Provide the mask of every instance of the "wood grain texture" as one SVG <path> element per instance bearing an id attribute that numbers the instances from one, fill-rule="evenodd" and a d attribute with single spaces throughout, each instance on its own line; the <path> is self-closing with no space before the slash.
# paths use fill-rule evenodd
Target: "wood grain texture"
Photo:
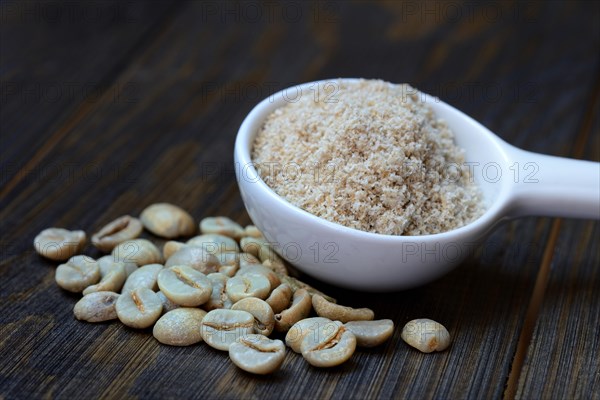
<path id="1" fill-rule="evenodd" d="M 31 175 L 52 172 L 35 170 L 35 162 L 44 157 L 70 131 L 69 116 L 83 118 L 102 93 L 109 93 L 114 103 L 123 102 L 128 103 L 136 99 L 137 84 L 116 79 L 118 74 L 136 52 L 143 48 L 146 41 L 151 39 L 159 21 L 169 12 L 172 5 L 164 1 L 158 1 L 151 5 L 143 2 L 95 1 L 86 5 L 75 2 L 40 2 L 25 1 L 2 3 L 0 46 L 2 50 L 2 70 L 0 124 L 4 142 L 11 144 L 1 146 L 0 184 L 3 192 L 9 190 L 21 180 Z"/>
<path id="2" fill-rule="evenodd" d="M 600 223 L 591 221 L 563 221 L 557 245 L 553 247 L 553 263 L 548 279 L 546 292 L 539 313 L 518 386 L 517 398 L 530 398 L 538 395 L 545 398 L 583 398 L 596 399 L 600 398 L 600 336 L 596 330 L 588 327 L 600 327 L 600 304 L 598 297 L 600 286 L 600 247 Z M 597 114 L 597 110 L 600 105 L 600 86 L 597 84 L 589 102 L 590 106 L 588 112 L 581 125 L 583 141 L 575 143 L 575 151 L 586 159 L 600 161 L 600 119 Z"/>
<path id="3" fill-rule="evenodd" d="M 53 62 L 81 64 L 86 78 L 106 77 L 111 82 L 135 82 L 138 91 L 134 102 L 114 102 L 111 92 L 104 92 L 79 115 L 81 104 L 69 104 L 52 111 L 61 117 L 42 126 L 21 122 L 19 134 L 3 127 L 18 126 L 2 114 L 2 143 L 20 143 L 2 155 L 2 162 L 23 159 L 38 171 L 55 171 L 47 175 L 30 174 L 0 197 L 2 259 L 0 280 L 0 398 L 140 397 L 145 398 L 499 398 L 503 397 L 535 282 L 550 235 L 551 219 L 527 218 L 502 225 L 458 269 L 427 286 L 399 293 L 365 294 L 333 288 L 306 277 L 307 281 L 349 305 L 371 307 L 379 318 L 392 318 L 398 327 L 392 339 L 379 349 L 359 350 L 348 364 L 329 370 L 312 369 L 299 355 L 289 353 L 280 372 L 272 377 L 252 377 L 229 363 L 226 355 L 203 345 L 174 348 L 158 344 L 147 331 L 134 331 L 117 323 L 87 324 L 73 320 L 72 308 L 78 297 L 61 291 L 53 282 L 55 265 L 35 255 L 31 243 L 38 231 L 50 226 L 85 229 L 90 234 L 120 214 L 136 215 L 151 202 L 166 201 L 181 205 L 197 218 L 225 214 L 243 223 L 249 222 L 235 183 L 231 154 L 237 128 L 253 104 L 277 90 L 302 81 L 341 76 L 356 76 L 408 82 L 447 101 L 475 117 L 507 141 L 527 149 L 556 155 L 577 156 L 574 145 L 582 134 L 581 125 L 591 106 L 598 65 L 598 6 L 581 3 L 457 3 L 463 15 L 455 19 L 441 3 L 429 3 L 433 10 L 411 9 L 416 3 L 384 2 L 289 2 L 277 7 L 259 3 L 262 18 L 253 18 L 241 3 L 187 2 L 170 12 L 158 12 L 140 22 L 139 39 L 128 41 L 130 32 L 119 26 L 91 27 L 90 34 L 98 43 L 92 56 L 79 46 L 71 58 L 64 54 L 48 56 Z M 560 230 L 546 293 L 519 381 L 519 397 L 528 398 L 543 393 L 556 398 L 598 393 L 598 291 L 597 223 L 564 221 Z M 426 355 L 409 349 L 400 339 L 400 329 L 409 319 L 428 316 L 445 324 L 455 340 L 445 353 Z M 22 30 L 31 36 L 77 33 L 62 25 L 50 27 L 31 24 L 10 27 L 13 38 Z M 35 60 L 12 50 L 19 68 L 34 70 Z M 14 103 L 11 113 L 44 114 L 33 105 Z M 121 41 L 121 62 L 111 63 L 111 43 Z M 598 127 L 594 124 L 585 147 L 598 147 Z M 501 7 L 501 16 L 489 18 L 494 7 Z M 300 17 L 282 13 L 300 7 Z M 7 62 L 2 41 L 2 72 Z M 566 363 L 572 373 L 560 373 Z M 89 246 L 85 253 L 100 256 Z M 63 129 L 68 135 L 52 136 Z M 564 254 L 563 247 L 577 249 Z M 543 333 L 558 328 L 553 336 Z"/>

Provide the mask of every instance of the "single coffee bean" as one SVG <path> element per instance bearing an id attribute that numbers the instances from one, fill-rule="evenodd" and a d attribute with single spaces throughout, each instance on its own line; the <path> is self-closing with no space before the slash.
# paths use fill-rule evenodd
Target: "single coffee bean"
<path id="1" fill-rule="evenodd" d="M 257 334 L 250 334 L 237 340 L 229 346 L 229 356 L 233 363 L 240 368 L 245 371 L 256 374 L 269 374 L 278 370 L 283 362 L 285 357 L 285 346 L 281 340 L 272 340 L 263 335 Z"/>
<path id="2" fill-rule="evenodd" d="M 269 336 L 272 332 L 274 328 L 274 313 L 272 309 L 265 301 L 255 297 L 249 297 L 240 300 L 231 307 L 232 310 L 241 310 L 246 311 L 253 315 L 255 320 L 254 327 L 254 332 L 258 334 Z"/>
<path id="3" fill-rule="evenodd" d="M 374 312 L 367 308 L 354 309 L 354 308 L 343 306 L 329 302 L 322 296 L 315 293 L 312 297 L 312 304 L 315 311 L 319 316 L 343 322 L 343 323 L 351 321 L 368 320 L 373 320 L 374 316 Z"/>
<path id="4" fill-rule="evenodd" d="M 289 285 L 282 283 L 272 291 L 270 295 L 265 301 L 272 307 L 274 313 L 279 313 L 285 309 L 288 308 L 291 302 L 293 292 Z"/>
<path id="5" fill-rule="evenodd" d="M 240 225 L 233 221 L 227 217 L 212 217 L 204 218 L 200 223 L 200 229 L 203 234 L 218 234 L 223 235 L 237 239 L 242 237 L 246 234 L 244 228 Z"/>
<path id="6" fill-rule="evenodd" d="M 157 203 L 149 206 L 141 212 L 140 219 L 145 228 L 154 234 L 161 237 L 168 238 L 173 238 L 192 235 L 196 229 L 194 220 L 192 216 L 180 207 L 167 203 Z"/>
<path id="7" fill-rule="evenodd" d="M 82 291 L 84 296 L 91 293 L 96 292 L 104 291 L 113 292 L 120 292 L 127 278 L 127 275 L 125 271 L 125 264 L 121 262 L 115 262 L 112 266 L 101 279 L 99 283 L 89 286 Z"/>
<path id="8" fill-rule="evenodd" d="M 401 337 L 406 343 L 422 352 L 427 353 L 435 351 L 442 351 L 448 348 L 451 342 L 450 335 L 446 328 L 441 324 L 430 319 L 415 319 L 407 323 L 402 330 Z"/>
<path id="9" fill-rule="evenodd" d="M 111 253 L 115 260 L 127 262 L 133 262 L 140 266 L 156 263 L 162 263 L 162 255 L 156 246 L 148 240 L 144 239 L 133 239 L 121 243 L 116 246 Z"/>
<path id="10" fill-rule="evenodd" d="M 143 229 L 142 223 L 139 220 L 128 215 L 120 217 L 106 225 L 92 236 L 91 240 L 93 245 L 100 250 L 104 252 L 110 252 L 120 243 L 137 238 L 141 233 Z"/>
<path id="11" fill-rule="evenodd" d="M 203 308 L 208 311 L 215 309 L 230 309 L 233 304 L 229 298 L 226 292 L 226 284 L 229 278 L 225 275 L 220 273 L 212 273 L 207 275 L 207 278 L 211 281 L 212 285 L 212 291 L 210 299 L 203 305 Z"/>
<path id="12" fill-rule="evenodd" d="M 204 341 L 213 348 L 220 350 L 228 351 L 231 344 L 241 338 L 253 333 L 254 318 L 251 314 L 245 311 L 238 310 L 216 309 L 207 313 L 201 324 L 201 334 Z"/>
<path id="13" fill-rule="evenodd" d="M 344 327 L 342 323 L 334 320 L 334 324 L 327 324 L 321 327 L 314 332 L 305 336 L 300 346 L 303 357 L 312 365 L 318 367 L 331 367 L 339 365 L 347 361 L 353 354 L 356 348 L 356 339 L 354 335 Z"/>
<path id="14" fill-rule="evenodd" d="M 351 321 L 344 324 L 345 327 L 356 336 L 357 344 L 360 347 L 375 347 L 387 341 L 392 335 L 394 331 L 394 324 L 392 320 L 388 319 L 383 320 L 363 321 Z"/>
<path id="15" fill-rule="evenodd" d="M 149 264 L 141 267 L 129 275 L 122 289 L 122 293 L 124 294 L 138 288 L 144 287 L 149 289 L 153 291 L 158 290 L 157 279 L 159 273 L 164 267 L 160 264 Z"/>
<path id="16" fill-rule="evenodd" d="M 86 242 L 86 235 L 84 231 L 71 231 L 60 228 L 48 228 L 39 233 L 34 239 L 34 247 L 37 253 L 46 258 L 56 261 L 64 261 L 81 252 Z"/>
<path id="17" fill-rule="evenodd" d="M 116 303 L 120 295 L 113 292 L 95 292 L 86 295 L 75 304 L 74 309 L 74 314 L 77 319 L 89 322 L 102 322 L 117 319 L 116 307 Z"/>
<path id="18" fill-rule="evenodd" d="M 212 283 L 204 274 L 188 266 L 174 266 L 161 270 L 158 275 L 157 281 L 160 289 L 166 297 L 175 303 L 182 306 L 193 307 L 200 306 L 208 301 L 212 292 Z"/>
<path id="19" fill-rule="evenodd" d="M 256 297 L 262 299 L 266 299 L 270 292 L 271 286 L 269 280 L 264 275 L 256 274 L 243 276 L 238 275 L 231 278 L 227 281 L 226 288 L 226 293 L 233 303 L 235 303 L 240 300 L 247 297 Z"/>
<path id="20" fill-rule="evenodd" d="M 280 285 L 281 282 L 277 274 L 272 270 L 262 265 L 252 265 L 239 270 L 236 275 L 241 276 L 260 275 L 264 276 L 268 279 L 270 284 L 270 288 L 273 289 Z"/>
<path id="21" fill-rule="evenodd" d="M 295 323 L 308 317 L 312 308 L 311 296 L 306 289 L 299 289 L 294 292 L 292 303 L 290 307 L 275 315 L 275 329 L 279 332 L 287 332 Z"/>
<path id="22" fill-rule="evenodd" d="M 158 295 L 148 288 L 140 287 L 127 293 L 123 293 L 118 299 L 116 303 L 116 310 L 119 320 L 124 324 L 133 328 L 143 329 L 151 326 L 157 321 L 161 314 L 162 310 L 162 303 Z"/>
<path id="23" fill-rule="evenodd" d="M 98 282 L 100 278 L 100 271 L 98 263 L 93 259 L 87 256 L 79 255 L 71 258 L 64 264 L 58 266 L 55 273 L 55 280 L 60 287 L 71 292 L 82 292 L 85 288 Z"/>
<path id="24" fill-rule="evenodd" d="M 171 255 L 165 264 L 166 268 L 178 265 L 186 265 L 204 274 L 207 274 L 217 272 L 220 265 L 218 258 L 214 255 L 199 247 L 189 245 L 186 245 Z"/>
<path id="25" fill-rule="evenodd" d="M 285 342 L 295 353 L 301 353 L 301 349 L 300 347 L 303 340 L 308 334 L 317 334 L 316 332 L 328 331 L 324 326 L 328 324 L 332 324 L 334 325 L 331 329 L 337 330 L 337 324 L 327 318 L 319 317 L 301 319 L 290 328 L 285 337 Z"/>
<path id="26" fill-rule="evenodd" d="M 161 343 L 174 346 L 188 346 L 202 341 L 202 337 L 200 333 L 200 328 L 202 320 L 207 313 L 203 310 L 196 308 L 189 308 L 183 307 L 175 309 L 164 314 L 155 324 L 153 330 L 153 336 Z"/>
<path id="27" fill-rule="evenodd" d="M 218 234 L 204 234 L 192 238 L 185 243 L 189 245 L 203 248 L 206 251 L 211 254 L 216 254 L 224 252 L 239 252 L 239 247 L 236 241 L 230 237 Z"/>

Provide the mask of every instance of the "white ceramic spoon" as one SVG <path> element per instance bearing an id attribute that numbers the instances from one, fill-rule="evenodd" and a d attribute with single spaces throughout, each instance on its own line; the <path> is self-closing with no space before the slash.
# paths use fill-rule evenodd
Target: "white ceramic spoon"
<path id="1" fill-rule="evenodd" d="M 244 120 L 237 135 L 234 154 L 237 180 L 244 203 L 252 220 L 274 246 L 277 252 L 299 269 L 317 278 L 332 284 L 355 289 L 373 291 L 388 291 L 409 288 L 428 282 L 444 274 L 462 262 L 497 224 L 509 218 L 530 215 L 600 219 L 600 163 L 549 156 L 521 150 L 505 142 L 472 118 L 434 97 L 425 94 L 423 100 L 430 104 L 439 118 L 445 119 L 455 135 L 457 144 L 466 150 L 466 158 L 482 191 L 488 208 L 480 218 L 463 227 L 444 233 L 420 236 L 395 236 L 370 233 L 349 228 L 324 220 L 294 206 L 273 192 L 259 177 L 251 161 L 251 145 L 265 118 L 274 110 L 301 95 L 314 95 L 316 89 L 337 81 L 319 81 L 296 86 L 277 93 L 258 104 Z"/>

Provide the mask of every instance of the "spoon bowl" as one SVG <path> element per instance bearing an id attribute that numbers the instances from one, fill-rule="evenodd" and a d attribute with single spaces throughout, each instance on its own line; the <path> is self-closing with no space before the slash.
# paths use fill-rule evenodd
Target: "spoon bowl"
<path id="1" fill-rule="evenodd" d="M 478 122 L 435 97 L 423 93 L 420 100 L 430 105 L 438 118 L 445 120 L 455 135 L 455 142 L 465 150 L 465 162 L 482 192 L 486 210 L 480 217 L 465 226 L 442 233 L 418 236 L 399 236 L 378 234 L 349 228 L 320 218 L 293 205 L 275 193 L 260 177 L 252 163 L 251 154 L 253 142 L 266 117 L 276 109 L 303 95 L 311 95 L 320 87 L 334 85 L 341 80 L 330 80 L 306 83 L 283 90 L 262 101 L 246 117 L 237 134 L 234 152 L 236 177 L 245 206 L 254 224 L 261 230 L 276 252 L 297 268 L 314 277 L 335 285 L 354 289 L 381 292 L 411 288 L 434 280 L 460 264 L 485 238 L 498 224 L 507 219 L 527 215 L 553 216 L 600 219 L 600 163 L 544 155 L 521 150 L 505 142 Z"/>

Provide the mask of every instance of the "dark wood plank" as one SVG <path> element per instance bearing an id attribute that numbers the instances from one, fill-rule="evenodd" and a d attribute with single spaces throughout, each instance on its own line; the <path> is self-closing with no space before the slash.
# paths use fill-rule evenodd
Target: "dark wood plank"
<path id="1" fill-rule="evenodd" d="M 564 223 L 556 247 L 549 281 L 522 373 L 516 397 L 525 399 L 534 397 L 549 398 L 598 398 L 600 386 L 600 363 L 597 358 L 600 353 L 600 341 L 596 330 L 600 323 L 600 307 L 598 303 L 600 254 L 597 244 L 600 238 L 599 223 L 581 221 Z"/>
<path id="2" fill-rule="evenodd" d="M 262 97 L 294 82 L 337 76 L 359 76 L 411 82 L 467 111 L 509 141 L 526 148 L 554 154 L 568 154 L 595 77 L 598 57 L 590 57 L 595 44 L 583 38 L 590 24 L 586 5 L 535 4 L 525 10 L 534 20 L 508 16 L 521 4 L 501 3 L 505 17 L 489 22 L 475 4 L 475 19 L 448 20 L 441 12 L 431 15 L 422 10 L 410 15 L 398 3 L 302 3 L 303 16 L 296 22 L 276 11 L 274 19 L 252 20 L 223 13 L 238 3 L 219 6 L 209 15 L 206 3 L 192 2 L 185 5 L 152 42 L 140 50 L 114 80 L 139 83 L 139 102 L 115 104 L 106 92 L 89 108 L 84 118 L 68 115 L 69 132 L 35 166 L 70 165 L 73 172 L 46 179 L 26 179 L 0 203 L 3 248 L 0 275 L 0 354 L 5 363 L 0 366 L 0 397 L 74 397 L 84 393 L 94 397 L 360 398 L 425 398 L 502 397 L 531 293 L 550 230 L 551 220 L 529 218 L 501 226 L 463 266 L 432 284 L 406 292 L 376 295 L 345 291 L 307 280 L 338 298 L 343 304 L 372 307 L 380 318 L 392 318 L 399 327 L 392 340 L 380 349 L 360 350 L 347 365 L 325 371 L 309 367 L 299 355 L 289 354 L 280 373 L 268 378 L 251 377 L 232 366 L 225 355 L 202 345 L 180 349 L 158 345 L 148 332 L 138 332 L 114 323 L 96 325 L 79 323 L 72 318 L 72 307 L 77 298 L 58 289 L 53 282 L 54 265 L 37 257 L 30 246 L 34 235 L 45 227 L 56 225 L 93 231 L 123 213 L 138 214 L 144 206 L 156 201 L 169 201 L 183 206 L 199 218 L 220 213 L 248 223 L 231 171 L 233 141 L 240 122 L 258 99 L 250 89 L 258 87 Z M 455 339 L 450 351 L 426 356 L 410 349 L 399 339 L 400 327 L 411 318 L 428 316 L 446 324 Z M 509 93 L 492 99 L 486 90 L 468 91 L 475 83 L 486 89 L 499 85 Z M 527 88 L 529 82 L 536 88 L 524 101 L 511 94 L 514 87 Z M 564 71 L 575 71 L 577 79 L 565 83 Z M 461 96 L 454 98 L 450 90 L 455 84 Z M 87 254 L 99 255 L 88 247 Z"/>
<path id="3" fill-rule="evenodd" d="M 0 148 L 0 183 L 3 193 L 10 190 L 23 178 L 43 174 L 52 175 L 55 169 L 41 170 L 27 161 L 40 158 L 69 133 L 65 127 L 67 119 L 75 114 L 83 116 L 105 91 L 110 93 L 113 103 L 129 103 L 138 101 L 136 82 L 115 79 L 138 49 L 143 48 L 144 41 L 149 39 L 174 5 L 163 0 L 151 3 L 111 1 L 79 2 L 36 2 L 27 0 L 4 2 L 0 6 L 0 46 L 2 53 L 0 58 L 1 86 L 0 128 L 3 144 Z"/>
<path id="4" fill-rule="evenodd" d="M 600 324 L 600 304 L 597 297 L 600 292 L 600 249 L 597 245 L 600 241 L 600 223 L 589 221 L 563 221 L 561 233 L 553 250 L 552 267 L 549 273 L 547 286 L 528 350 L 519 383 L 517 397 L 526 399 L 536 396 L 544 398 L 600 398 L 600 337 L 596 329 Z M 583 122 L 582 129 L 588 139 L 580 144 L 580 153 L 588 159 L 600 161 L 600 119 L 596 113 L 600 102 L 600 93 L 597 85 L 587 117 Z"/>

